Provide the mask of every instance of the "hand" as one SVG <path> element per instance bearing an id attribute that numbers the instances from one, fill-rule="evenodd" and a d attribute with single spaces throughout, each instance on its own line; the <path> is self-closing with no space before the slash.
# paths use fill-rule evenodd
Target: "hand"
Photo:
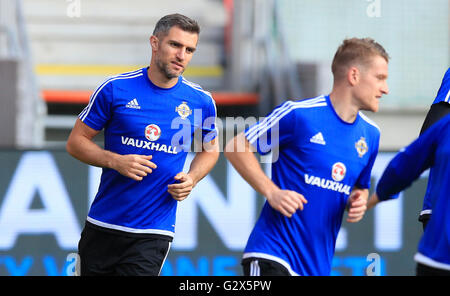
<path id="1" fill-rule="evenodd" d="M 361 220 L 363 217 L 367 209 L 367 204 L 368 190 L 366 189 L 355 189 L 351 193 L 347 203 L 348 209 L 348 216 L 346 220 L 347 222 L 351 223 L 355 223 Z"/>
<path id="2" fill-rule="evenodd" d="M 141 181 L 147 175 L 152 173 L 152 170 L 157 168 L 156 164 L 150 161 L 152 159 L 152 155 L 147 155 L 130 154 L 126 155 L 120 155 L 115 158 L 112 168 L 116 170 L 121 174 L 132 179 L 137 181 Z"/>
<path id="3" fill-rule="evenodd" d="M 179 182 L 177 183 L 169 184 L 168 187 L 168 191 L 176 201 L 181 201 L 188 197 L 188 196 L 191 192 L 194 186 L 194 182 L 191 176 L 190 175 L 183 172 L 180 172 L 173 178 Z"/>
<path id="4" fill-rule="evenodd" d="M 267 199 L 272 208 L 278 211 L 285 216 L 289 218 L 295 213 L 298 209 L 303 210 L 304 206 L 307 202 L 304 196 L 294 191 L 288 190 L 282 190 L 278 189 L 270 193 Z"/>

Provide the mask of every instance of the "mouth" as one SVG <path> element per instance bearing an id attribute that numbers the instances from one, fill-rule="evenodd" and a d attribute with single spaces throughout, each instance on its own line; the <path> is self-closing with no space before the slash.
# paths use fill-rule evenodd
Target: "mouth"
<path id="1" fill-rule="evenodd" d="M 184 66 L 181 64 L 177 62 L 174 61 L 170 63 L 172 64 L 176 67 L 182 69 L 184 69 Z"/>

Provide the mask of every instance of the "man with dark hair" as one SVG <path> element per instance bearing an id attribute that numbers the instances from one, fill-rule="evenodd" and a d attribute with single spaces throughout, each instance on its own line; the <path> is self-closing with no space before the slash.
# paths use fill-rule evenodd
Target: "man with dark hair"
<path id="1" fill-rule="evenodd" d="M 150 38 L 152 55 L 149 67 L 111 77 L 101 84 L 92 95 L 86 108 L 80 113 L 66 145 L 67 151 L 82 162 L 103 168 L 99 189 L 89 211 L 79 244 L 79 253 L 81 261 L 81 275 L 159 275 L 174 235 L 177 202 L 186 199 L 194 187 L 214 166 L 218 158 L 217 132 L 214 123 L 216 108 L 212 96 L 198 85 L 188 81 L 181 75 L 189 63 L 197 46 L 199 29 L 198 24 L 186 16 L 176 14 L 163 17 L 156 25 L 155 32 Z M 196 154 L 187 173 L 182 171 L 194 135 L 199 135 L 203 149 Z M 104 149 L 94 143 L 93 138 L 104 129 Z M 184 139 L 181 144 L 177 139 Z"/>
<path id="2" fill-rule="evenodd" d="M 333 61 L 334 84 L 330 94 L 308 99 L 285 102 L 273 110 L 266 118 L 235 137 L 225 146 L 225 156 L 248 183 L 267 199 L 260 216 L 247 242 L 242 261 L 245 275 L 329 275 L 337 237 L 345 210 L 348 210 L 347 222 L 358 222 L 365 213 L 372 167 L 378 151 L 380 133 L 378 127 L 359 110 L 366 110 L 377 112 L 380 97 L 388 92 L 388 57 L 384 49 L 372 39 L 362 39 L 353 38 L 344 41 L 337 51 Z M 272 151 L 278 152 L 278 158 L 272 165 L 272 179 L 266 176 L 253 152 L 266 153 Z"/>

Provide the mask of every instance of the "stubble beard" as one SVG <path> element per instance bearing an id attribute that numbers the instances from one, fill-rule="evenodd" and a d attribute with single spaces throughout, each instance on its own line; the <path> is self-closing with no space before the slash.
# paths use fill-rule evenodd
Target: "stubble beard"
<path id="1" fill-rule="evenodd" d="M 159 59 L 156 63 L 157 66 L 160 71 L 168 80 L 176 78 L 180 76 L 184 71 L 184 69 L 180 72 L 171 71 L 169 68 L 169 63 L 165 63 L 160 60 Z"/>

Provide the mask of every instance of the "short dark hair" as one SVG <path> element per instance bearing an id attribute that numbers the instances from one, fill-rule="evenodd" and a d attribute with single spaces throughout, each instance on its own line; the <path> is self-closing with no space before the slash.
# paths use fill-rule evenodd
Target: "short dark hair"
<path id="1" fill-rule="evenodd" d="M 389 59 L 389 56 L 383 47 L 377 42 L 370 38 L 351 38 L 349 39 L 345 39 L 339 47 L 336 52 L 332 64 L 332 72 L 335 78 L 335 79 L 341 77 L 344 73 L 345 70 L 353 64 L 369 65 L 372 57 L 377 56 L 377 55 L 383 57 L 388 63 Z"/>
<path id="2" fill-rule="evenodd" d="M 161 18 L 157 23 L 152 34 L 158 37 L 162 37 L 168 34 L 169 30 L 173 27 L 176 26 L 184 31 L 199 34 L 200 32 L 200 27 L 196 21 L 186 16 L 177 13 L 173 14 L 167 15 Z"/>

